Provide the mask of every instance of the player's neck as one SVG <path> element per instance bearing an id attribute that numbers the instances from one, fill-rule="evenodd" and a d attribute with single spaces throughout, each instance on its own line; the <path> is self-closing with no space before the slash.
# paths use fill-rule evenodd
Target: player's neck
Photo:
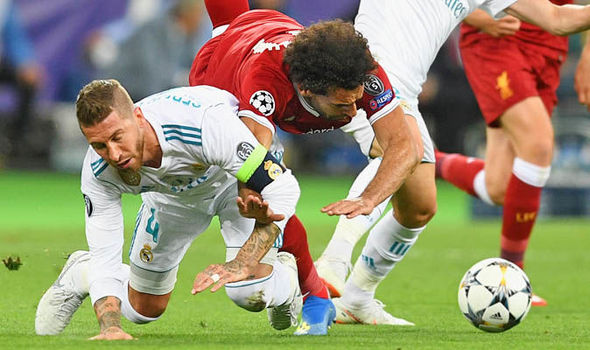
<path id="1" fill-rule="evenodd" d="M 163 153 L 161 148 L 155 131 L 149 122 L 146 119 L 146 126 L 144 130 L 145 135 L 144 135 L 143 158 L 143 166 L 158 168 L 161 166 Z"/>

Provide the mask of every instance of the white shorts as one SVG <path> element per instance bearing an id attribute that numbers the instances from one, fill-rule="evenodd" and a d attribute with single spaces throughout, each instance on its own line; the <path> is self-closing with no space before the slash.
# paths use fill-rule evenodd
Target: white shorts
<path id="1" fill-rule="evenodd" d="M 178 200 L 178 197 L 152 192 L 142 194 L 143 203 L 138 213 L 130 250 L 129 254 L 132 267 L 130 278 L 131 286 L 142 292 L 159 295 L 166 294 L 172 290 L 176 279 L 177 267 L 195 238 L 205 231 L 209 226 L 213 217 L 218 215 L 221 226 L 221 231 L 226 247 L 226 261 L 233 259 L 235 255 L 252 233 L 254 226 L 254 220 L 245 218 L 240 215 L 235 201 L 237 197 L 237 185 L 234 183 L 210 198 L 188 201 L 199 205 L 190 205 Z M 274 263 L 277 249 L 271 249 L 261 261 L 270 264 Z M 275 243 L 275 248 L 279 248 L 282 244 L 282 232 Z"/>

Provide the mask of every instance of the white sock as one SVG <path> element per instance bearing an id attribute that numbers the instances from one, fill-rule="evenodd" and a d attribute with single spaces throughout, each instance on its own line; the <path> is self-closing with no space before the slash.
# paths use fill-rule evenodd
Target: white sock
<path id="1" fill-rule="evenodd" d="M 513 165 L 513 174 L 521 180 L 531 186 L 540 187 L 544 187 L 546 184 L 549 178 L 551 170 L 551 166 L 545 167 L 539 166 L 532 163 L 526 161 L 520 158 L 515 158 Z"/>
<path id="2" fill-rule="evenodd" d="M 490 205 L 494 206 L 496 205 L 492 200 L 489 195 L 485 182 L 485 170 L 482 170 L 477 173 L 474 179 L 473 185 L 474 191 L 478 197 L 480 199 L 484 202 Z"/>
<path id="3" fill-rule="evenodd" d="M 368 215 L 361 215 L 351 219 L 347 219 L 346 216 L 340 216 L 336 229 L 322 256 L 331 260 L 337 260 L 348 263 L 351 261 L 352 252 L 356 244 L 364 234 L 382 215 L 389 201 L 389 198 L 381 203 Z M 361 171 L 351 186 L 347 199 L 357 198 L 364 191 L 368 184 L 374 177 L 381 162 L 381 158 L 370 160 L 368 165 Z"/>
<path id="4" fill-rule="evenodd" d="M 349 278 L 345 286 L 343 294 L 343 300 L 347 305 L 354 306 L 361 306 L 368 303 L 374 298 L 375 290 L 379 284 L 395 266 L 398 262 L 402 260 L 417 239 L 420 233 L 424 230 L 425 226 L 417 228 L 407 228 L 398 223 L 393 216 L 393 211 L 389 211 L 375 226 L 371 231 L 361 255 L 357 261 Z"/>

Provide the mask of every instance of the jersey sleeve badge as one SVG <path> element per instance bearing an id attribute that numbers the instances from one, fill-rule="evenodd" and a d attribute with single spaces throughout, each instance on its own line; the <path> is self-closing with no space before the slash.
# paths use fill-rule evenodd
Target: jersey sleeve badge
<path id="1" fill-rule="evenodd" d="M 250 97 L 249 103 L 264 116 L 269 116 L 273 114 L 275 110 L 275 102 L 274 98 L 270 92 L 263 90 L 258 90 L 252 94 L 251 99 Z"/>

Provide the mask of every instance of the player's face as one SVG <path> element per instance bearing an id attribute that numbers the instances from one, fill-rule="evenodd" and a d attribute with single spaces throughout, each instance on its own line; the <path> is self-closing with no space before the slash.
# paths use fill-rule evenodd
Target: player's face
<path id="1" fill-rule="evenodd" d="M 363 94 L 363 87 L 362 85 L 355 89 L 349 90 L 338 88 L 329 89 L 327 95 L 321 95 L 303 91 L 302 94 L 309 102 L 313 106 L 315 110 L 319 112 L 322 118 L 337 121 L 342 121 L 349 122 L 357 113 L 356 101 L 362 98 Z"/>
<path id="2" fill-rule="evenodd" d="M 105 119 L 95 125 L 81 128 L 88 142 L 98 154 L 112 166 L 119 169 L 124 169 L 136 171 L 139 170 L 143 163 L 143 131 L 139 124 L 144 121 L 142 116 L 137 117 L 137 109 L 132 116 L 122 117 L 118 111 L 111 112 Z"/>

